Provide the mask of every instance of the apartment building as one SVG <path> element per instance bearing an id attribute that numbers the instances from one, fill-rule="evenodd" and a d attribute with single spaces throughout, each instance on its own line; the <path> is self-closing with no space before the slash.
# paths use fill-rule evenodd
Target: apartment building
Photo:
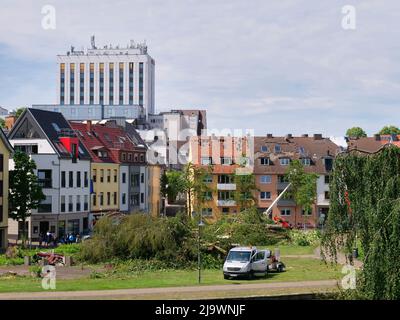
<path id="1" fill-rule="evenodd" d="M 238 207 L 234 199 L 234 193 L 236 190 L 236 185 L 234 179 L 235 175 L 239 173 L 243 173 L 243 169 L 248 163 L 252 152 L 251 147 L 251 142 L 245 137 L 234 137 L 228 136 L 224 137 L 208 136 L 202 136 L 198 137 L 192 137 L 190 141 L 189 160 L 195 165 L 209 171 L 210 175 L 206 177 L 205 181 L 208 185 L 210 190 L 206 196 L 203 204 L 192 202 L 192 210 L 201 207 L 202 215 L 206 218 L 212 220 L 219 219 L 223 214 L 238 213 Z"/>
<path id="2" fill-rule="evenodd" d="M 12 154 L 13 149 L 2 129 L 0 127 L 0 252 L 7 248 L 8 218 L 8 200 L 9 178 L 9 159 Z"/>
<path id="3" fill-rule="evenodd" d="M 92 173 L 93 189 L 92 202 L 93 210 L 96 215 L 104 211 L 117 210 L 128 213 L 148 210 L 148 170 L 146 162 L 146 148 L 144 145 L 135 143 L 123 128 L 117 125 L 115 121 L 104 121 L 100 123 L 93 123 L 89 120 L 84 123 L 71 122 L 71 126 L 76 130 L 82 142 L 94 155 L 94 161 L 92 165 Z"/>
<path id="4" fill-rule="evenodd" d="M 378 152 L 383 146 L 388 145 L 395 145 L 400 147 L 400 135 L 384 135 L 376 134 L 372 137 L 352 138 L 350 137 L 346 139 L 348 147 L 348 151 L 357 151 L 361 153 L 365 153 L 368 154 Z"/>
<path id="5" fill-rule="evenodd" d="M 207 127 L 206 110 L 172 110 L 170 111 L 161 112 L 158 114 L 150 114 L 146 123 L 142 125 L 138 125 L 138 131 L 141 137 L 149 146 L 148 159 L 151 164 L 163 164 L 178 170 L 182 168 L 188 161 L 189 145 L 188 140 L 193 136 L 200 136 Z"/>
<path id="6" fill-rule="evenodd" d="M 300 160 L 306 172 L 315 173 L 318 175 L 317 186 L 317 198 L 310 212 L 306 212 L 300 207 L 295 202 L 289 195 L 289 193 L 285 193 L 274 207 L 272 211 L 272 217 L 278 216 L 283 218 L 295 227 L 317 227 L 327 216 L 329 208 L 329 176 L 333 166 L 333 160 L 340 148 L 328 138 L 323 138 L 321 134 L 316 134 L 312 136 L 304 135 L 300 137 L 295 137 L 290 134 L 284 137 L 274 137 L 271 133 L 263 137 L 254 137 L 254 172 L 258 191 L 256 197 L 258 201 L 257 207 L 262 211 L 268 209 L 272 203 L 283 191 L 287 187 L 288 183 L 285 178 L 288 166 L 292 160 Z"/>
<path id="7" fill-rule="evenodd" d="M 316 227 L 326 219 L 329 207 L 329 176 L 333 166 L 333 160 L 339 149 L 337 145 L 327 138 L 323 138 L 321 134 L 316 134 L 312 136 L 304 135 L 300 137 L 294 137 L 290 134 L 284 137 L 274 137 L 271 133 L 263 137 L 245 137 L 241 138 L 225 137 L 195 137 L 191 139 L 190 150 L 190 159 L 194 164 L 205 167 L 211 166 L 212 175 L 207 179 L 213 192 L 209 196 L 209 200 L 205 202 L 202 211 L 205 216 L 217 220 L 222 214 L 237 213 L 238 207 L 234 200 L 234 196 L 237 186 L 235 182 L 235 177 L 242 168 L 247 168 L 246 173 L 254 174 L 256 189 L 253 196 L 256 200 L 256 205 L 261 212 L 265 212 L 288 185 L 285 176 L 290 162 L 294 160 L 300 160 L 306 172 L 313 172 L 318 175 L 317 186 L 317 199 L 310 212 L 306 212 L 296 204 L 294 200 L 290 198 L 289 193 L 285 193 L 273 208 L 271 217 L 279 216 L 283 218 L 295 227 Z"/>
<path id="8" fill-rule="evenodd" d="M 61 237 L 70 232 L 77 234 L 88 231 L 90 227 L 90 170 L 91 160 L 90 153 L 81 142 L 74 131 L 61 113 L 52 112 L 28 108 L 18 119 L 9 134 L 8 138 L 15 150 L 27 153 L 35 162 L 37 167 L 36 171 L 46 199 L 42 201 L 38 209 L 32 210 L 32 215 L 27 221 L 28 238 L 32 240 L 38 240 L 40 236 L 48 231 L 55 233 L 57 237 Z M 9 220 L 9 239 L 15 241 L 21 236 L 22 222 Z M 10 171 L 15 164 L 10 159 Z"/>

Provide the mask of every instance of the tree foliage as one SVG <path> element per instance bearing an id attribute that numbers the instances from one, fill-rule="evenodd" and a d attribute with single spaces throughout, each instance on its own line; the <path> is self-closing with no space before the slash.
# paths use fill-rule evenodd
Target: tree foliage
<path id="1" fill-rule="evenodd" d="M 15 116 L 17 120 L 26 109 L 25 107 L 20 107 L 22 108 L 17 108 L 15 112 Z"/>
<path id="2" fill-rule="evenodd" d="M 178 195 L 185 192 L 185 187 L 186 183 L 185 178 L 182 172 L 181 171 L 173 170 L 169 170 L 171 171 L 167 171 L 162 175 L 161 180 L 161 191 L 163 195 L 167 197 L 169 203 L 174 203 L 176 200 Z"/>
<path id="3" fill-rule="evenodd" d="M 16 152 L 13 157 L 14 163 L 14 170 L 10 170 L 9 206 L 10 210 L 9 217 L 17 221 L 23 221 L 23 237 L 26 238 L 25 221 L 26 223 L 27 218 L 31 216 L 31 209 L 37 209 L 41 201 L 45 199 L 42 189 L 38 184 L 38 179 L 34 172 L 36 168 L 36 164 L 27 154 L 20 152 Z"/>
<path id="4" fill-rule="evenodd" d="M 244 209 L 248 209 L 256 205 L 256 200 L 255 193 L 258 189 L 256 185 L 255 178 L 255 174 L 234 174 L 234 181 L 236 185 L 236 189 L 234 193 L 234 199 L 238 208 L 239 213 Z"/>
<path id="5" fill-rule="evenodd" d="M 400 129 L 398 127 L 391 125 L 390 126 L 386 126 L 381 129 L 379 133 L 381 135 L 399 135 L 400 133 Z"/>
<path id="6" fill-rule="evenodd" d="M 335 161 L 330 187 L 330 208 L 322 243 L 324 253 L 336 259 L 339 250 L 343 250 L 349 255 L 359 242 L 364 253 L 363 262 L 363 268 L 357 282 L 357 291 L 360 296 L 372 299 L 400 299 L 400 261 L 399 257 L 400 243 L 400 149 L 394 146 L 388 146 L 378 153 L 367 156 L 355 153 L 338 156 Z"/>
<path id="7" fill-rule="evenodd" d="M 367 137 L 367 135 L 365 131 L 360 127 L 351 127 L 353 128 L 349 128 L 346 132 L 346 136 L 349 137 L 358 138 Z"/>
<path id="8" fill-rule="evenodd" d="M 290 184 L 290 191 L 296 203 L 300 206 L 306 211 L 311 211 L 313 204 L 316 198 L 316 182 L 318 178 L 318 175 L 314 173 L 306 173 L 302 164 L 299 160 L 293 160 L 290 164 L 287 172 L 286 177 Z"/>

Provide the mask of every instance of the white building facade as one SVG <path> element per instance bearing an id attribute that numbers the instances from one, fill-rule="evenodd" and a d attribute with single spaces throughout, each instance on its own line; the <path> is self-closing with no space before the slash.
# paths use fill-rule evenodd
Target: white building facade
<path id="1" fill-rule="evenodd" d="M 130 105 L 143 106 L 146 115 L 155 111 L 155 61 L 147 52 L 147 46 L 143 44 L 131 44 L 125 48 L 106 46 L 100 49 L 96 47 L 93 40 L 92 48 L 85 51 L 75 51 L 73 47 L 66 55 L 57 55 L 57 62 L 58 66 L 57 89 L 58 105 Z"/>

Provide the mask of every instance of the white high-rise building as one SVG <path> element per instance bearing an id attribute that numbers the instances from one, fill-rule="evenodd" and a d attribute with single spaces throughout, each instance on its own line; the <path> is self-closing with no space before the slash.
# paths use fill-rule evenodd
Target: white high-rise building
<path id="1" fill-rule="evenodd" d="M 147 44 L 134 44 L 132 40 L 126 48 L 114 47 L 110 45 L 98 49 L 92 36 L 92 48 L 84 51 L 77 51 L 73 48 L 65 55 L 57 55 L 58 71 L 57 97 L 59 105 L 98 105 L 121 106 L 143 106 L 145 116 L 155 113 L 155 61 L 147 52 Z"/>

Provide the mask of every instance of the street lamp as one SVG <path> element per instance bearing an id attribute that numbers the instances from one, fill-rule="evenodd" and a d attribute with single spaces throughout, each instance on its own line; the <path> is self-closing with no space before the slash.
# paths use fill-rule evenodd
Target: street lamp
<path id="1" fill-rule="evenodd" d="M 202 215 L 200 211 L 200 220 L 198 224 L 198 282 L 200 285 L 201 281 L 201 258 L 200 241 L 200 235 L 201 227 L 203 227 L 205 225 L 203 221 L 202 220 Z M 195 213 L 196 212 L 191 213 L 194 215 Z"/>

